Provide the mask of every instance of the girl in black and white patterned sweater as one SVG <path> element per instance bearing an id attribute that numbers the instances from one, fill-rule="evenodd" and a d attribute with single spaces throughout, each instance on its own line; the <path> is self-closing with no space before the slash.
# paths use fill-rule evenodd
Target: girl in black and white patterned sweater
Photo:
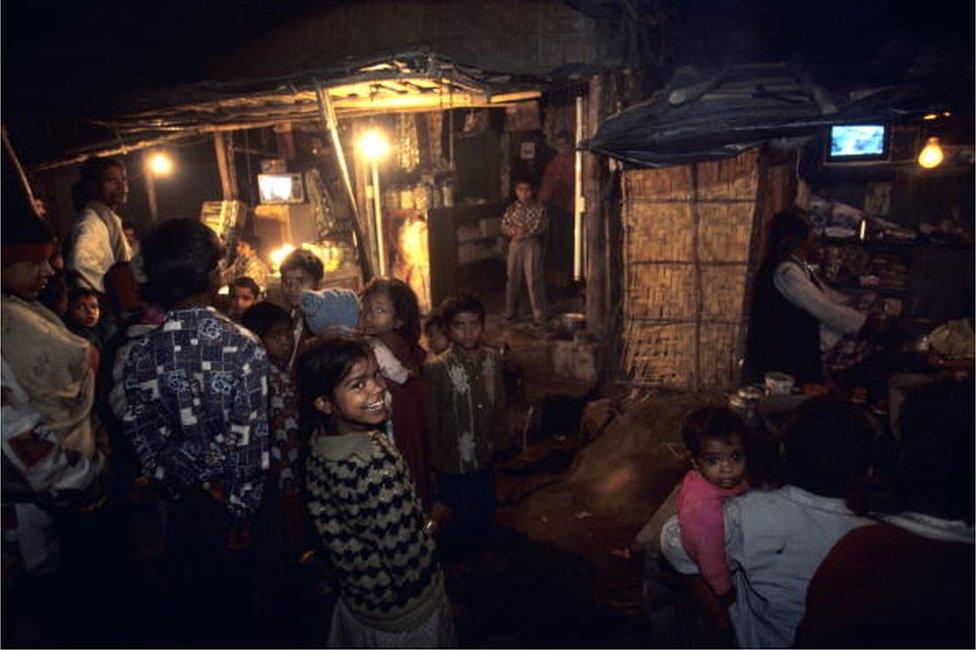
<path id="1" fill-rule="evenodd" d="M 304 352 L 298 363 L 297 376 L 304 424 L 312 430 L 307 476 L 308 506 L 316 528 L 339 575 L 341 594 L 333 612 L 328 646 L 374 647 L 378 646 L 431 647 L 454 645 L 454 633 L 433 538 L 426 526 L 421 504 L 404 462 L 382 430 L 389 413 L 384 398 L 386 387 L 370 347 L 359 339 L 345 336 L 321 339 Z"/>

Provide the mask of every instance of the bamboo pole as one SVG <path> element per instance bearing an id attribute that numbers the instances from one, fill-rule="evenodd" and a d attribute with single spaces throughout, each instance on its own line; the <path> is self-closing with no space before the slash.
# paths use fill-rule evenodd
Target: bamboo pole
<path id="1" fill-rule="evenodd" d="M 213 137 L 215 153 L 218 168 L 222 191 L 222 198 L 226 201 L 235 199 L 235 184 L 232 179 L 230 174 L 230 170 L 227 159 L 227 150 L 222 132 L 214 132 Z"/>
<path id="2" fill-rule="evenodd" d="M 5 125 L 1 128 L 3 144 L 15 168 L 20 183 L 25 193 L 31 211 L 39 218 L 44 218 L 45 212 L 40 201 L 35 196 L 28 177 L 14 149 L 10 140 L 8 131 Z"/>
<path id="3" fill-rule="evenodd" d="M 152 223 L 158 222 L 158 202 L 154 176 L 149 164 L 151 153 L 150 151 L 145 151 L 142 156 L 143 160 L 143 167 L 148 205 Z"/>
<path id="4" fill-rule="evenodd" d="M 583 180 L 586 214 L 584 223 L 586 246 L 584 250 L 584 258 L 586 283 L 585 296 L 587 326 L 595 336 L 602 337 L 606 330 L 606 304 L 604 254 L 600 169 L 599 157 L 592 153 L 585 153 L 583 163 Z M 589 85 L 589 95 L 587 103 L 586 129 L 591 137 L 595 134 L 600 122 L 601 115 L 603 84 L 600 76 L 596 75 L 591 78 Z"/>
<path id="5" fill-rule="evenodd" d="M 320 116 L 331 138 L 345 186 L 347 190 L 353 214 L 353 234 L 364 282 L 369 282 L 374 275 L 371 259 L 362 231 L 358 206 L 341 140 L 338 132 L 337 119 L 328 92 L 324 91 L 317 84 L 316 93 Z"/>

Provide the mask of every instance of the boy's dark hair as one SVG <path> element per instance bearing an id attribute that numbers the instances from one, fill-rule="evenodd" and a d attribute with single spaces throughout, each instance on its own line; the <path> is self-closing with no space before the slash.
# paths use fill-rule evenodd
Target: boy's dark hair
<path id="1" fill-rule="evenodd" d="M 534 179 L 528 176 L 523 175 L 521 176 L 517 176 L 513 179 L 512 186 L 513 190 L 518 184 L 526 184 L 534 189 L 536 187 L 536 183 Z"/>
<path id="2" fill-rule="evenodd" d="M 393 304 L 395 315 L 403 324 L 398 331 L 410 345 L 415 345 L 419 340 L 421 331 L 420 324 L 420 310 L 417 297 L 411 288 L 401 280 L 396 278 L 375 278 L 363 289 L 360 300 L 364 301 L 372 295 L 378 293 L 385 293 L 390 299 Z"/>
<path id="3" fill-rule="evenodd" d="M 347 375 L 356 362 L 373 354 L 367 342 L 361 338 L 347 335 L 329 335 L 316 340 L 301 353 L 296 364 L 296 378 L 299 400 L 299 412 L 303 427 L 312 430 L 321 424 L 328 426 L 330 418 L 314 407 L 314 401 L 319 397 L 323 396 L 331 400 L 336 388 Z"/>
<path id="4" fill-rule="evenodd" d="M 211 274 L 222 256 L 222 247 L 215 232 L 201 222 L 188 218 L 168 220 L 154 229 L 145 245 L 145 264 L 149 282 L 149 290 L 153 299 L 168 308 L 184 299 L 204 293 L 211 288 Z"/>
<path id="5" fill-rule="evenodd" d="M 902 505 L 904 509 L 948 519 L 963 519 L 972 524 L 974 517 L 974 424 L 974 383 L 970 380 L 965 382 L 948 382 L 918 389 L 907 395 L 899 420 L 902 439 L 902 461 L 898 481 Z"/>
<path id="6" fill-rule="evenodd" d="M 481 299 L 471 294 L 464 293 L 451 297 L 444 301 L 439 309 L 439 312 L 447 328 L 449 328 L 455 317 L 459 314 L 465 312 L 470 312 L 478 315 L 483 324 L 485 320 L 485 309 Z"/>
<path id="7" fill-rule="evenodd" d="M 307 272 L 313 279 L 317 283 L 321 281 L 324 276 L 324 266 L 321 260 L 313 253 L 305 249 L 296 249 L 285 258 L 280 267 L 280 271 L 282 275 L 287 271 L 294 270 L 299 270 Z"/>
<path id="8" fill-rule="evenodd" d="M 435 311 L 429 315 L 427 319 L 424 321 L 423 328 L 424 333 L 429 336 L 432 329 L 438 329 L 445 333 L 447 329 L 444 320 L 439 311 Z"/>
<path id="9" fill-rule="evenodd" d="M 238 288 L 245 288 L 250 290 L 256 298 L 260 296 L 261 292 L 260 288 L 252 278 L 245 276 L 238 276 L 232 280 L 230 284 L 231 288 L 237 287 Z"/>
<path id="10" fill-rule="evenodd" d="M 77 303 L 81 299 L 87 297 L 93 297 L 98 298 L 98 293 L 90 288 L 78 286 L 80 287 L 74 287 L 68 290 L 67 298 L 69 307 L 69 309 Z"/>
<path id="11" fill-rule="evenodd" d="M 847 497 L 865 476 L 870 463 L 874 433 L 864 414 L 850 404 L 828 397 L 810 399 L 799 407 L 786 432 L 785 449 L 785 469 L 787 482 L 819 496 L 841 498 Z"/>
<path id="12" fill-rule="evenodd" d="M 260 249 L 261 241 L 256 234 L 248 232 L 242 232 L 237 234 L 237 242 L 246 244 L 256 251 Z"/>
<path id="13" fill-rule="evenodd" d="M 240 324 L 260 338 L 266 336 L 275 325 L 282 322 L 291 327 L 291 319 L 289 313 L 279 306 L 267 301 L 262 301 L 253 305 L 244 311 L 240 318 Z"/>
<path id="14" fill-rule="evenodd" d="M 694 456 L 699 456 L 704 440 L 717 439 L 727 443 L 731 443 L 732 437 L 736 435 L 745 443 L 746 425 L 736 413 L 725 407 L 707 406 L 696 409 L 687 415 L 682 426 L 682 435 L 685 446 Z"/>

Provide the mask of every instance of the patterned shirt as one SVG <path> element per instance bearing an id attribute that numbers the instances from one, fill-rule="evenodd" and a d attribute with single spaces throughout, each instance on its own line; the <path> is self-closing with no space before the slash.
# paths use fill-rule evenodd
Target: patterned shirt
<path id="1" fill-rule="evenodd" d="M 300 479 L 303 473 L 300 463 L 302 445 L 298 427 L 298 400 L 294 385 L 289 376 L 276 366 L 271 364 L 269 378 L 270 389 L 268 418 L 272 437 L 270 474 L 282 493 L 289 492 L 297 493 L 301 488 Z"/>
<path id="2" fill-rule="evenodd" d="M 537 202 L 523 203 L 515 200 L 506 210 L 502 218 L 501 231 L 505 236 L 512 238 L 519 229 L 525 237 L 532 237 L 546 231 L 547 225 L 546 209 Z"/>
<path id="3" fill-rule="evenodd" d="M 132 344 L 125 362 L 123 378 L 124 406 L 122 420 L 123 431 L 131 440 L 146 475 L 155 478 L 175 498 L 202 488 L 224 499 L 231 516 L 249 518 L 259 506 L 269 461 L 269 439 L 267 405 L 269 363 L 258 339 L 209 307 L 170 311 L 160 326 Z"/>

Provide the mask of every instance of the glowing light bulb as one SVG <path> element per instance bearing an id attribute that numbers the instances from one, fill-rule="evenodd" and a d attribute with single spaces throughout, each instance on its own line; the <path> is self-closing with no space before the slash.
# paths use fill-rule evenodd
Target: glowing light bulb
<path id="1" fill-rule="evenodd" d="M 390 147 L 388 142 L 384 135 L 378 130 L 370 130 L 363 135 L 359 142 L 359 149 L 366 158 L 372 161 L 377 161 L 382 159 L 389 153 Z"/>
<path id="2" fill-rule="evenodd" d="M 918 157 L 918 163 L 922 168 L 931 169 L 940 165 L 944 159 L 944 154 L 937 137 L 928 137 L 925 145 Z"/>
<path id="3" fill-rule="evenodd" d="M 296 249 L 292 244 L 285 244 L 271 252 L 269 256 L 271 262 L 274 268 L 279 268 L 281 264 L 288 255 Z"/>
<path id="4" fill-rule="evenodd" d="M 149 169 L 154 175 L 162 177 L 165 176 L 169 176 L 173 171 L 174 165 L 172 159 L 168 154 L 161 152 L 157 152 L 150 157 L 148 163 Z"/>

